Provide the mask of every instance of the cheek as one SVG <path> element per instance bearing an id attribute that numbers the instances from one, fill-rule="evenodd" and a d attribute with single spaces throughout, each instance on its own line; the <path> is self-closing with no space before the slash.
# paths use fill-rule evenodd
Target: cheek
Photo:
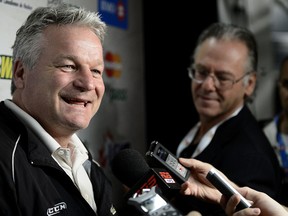
<path id="1" fill-rule="evenodd" d="M 65 84 L 62 80 L 52 76 L 43 76 L 43 73 L 41 77 L 40 75 L 33 78 L 31 78 L 29 85 L 30 88 L 28 92 L 27 93 L 32 95 L 33 94 L 39 101 L 41 100 L 45 100 L 49 103 L 54 103 L 58 93 Z M 30 96 L 28 95 L 27 95 L 28 97 Z"/>
<path id="2" fill-rule="evenodd" d="M 190 86 L 191 90 L 192 93 L 196 91 L 197 90 L 197 86 L 200 86 L 194 83 L 191 83 L 191 88 Z"/>
<path id="3" fill-rule="evenodd" d="M 40 94 L 42 90 L 41 90 L 45 85 L 43 87 L 42 79 L 40 75 L 35 72 L 31 72 L 25 76 L 24 83 L 24 89 L 29 92 L 34 93 L 38 92 Z"/>
<path id="4" fill-rule="evenodd" d="M 102 96 L 104 95 L 105 91 L 105 85 L 103 80 L 101 81 L 99 81 L 95 84 L 96 88 L 95 87 L 97 94 L 97 95 Z"/>

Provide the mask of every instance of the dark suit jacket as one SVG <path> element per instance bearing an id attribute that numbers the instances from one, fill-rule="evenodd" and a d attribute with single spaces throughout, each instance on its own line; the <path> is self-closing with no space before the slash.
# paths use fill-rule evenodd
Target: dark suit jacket
<path id="1" fill-rule="evenodd" d="M 240 186 L 247 186 L 266 193 L 277 200 L 280 189 L 280 167 L 275 154 L 269 142 L 260 127 L 258 123 L 246 105 L 244 106 L 237 116 L 231 118 L 219 126 L 211 142 L 202 153 L 195 157 L 197 159 L 211 164 L 221 171 L 231 180 Z M 178 196 L 175 201 L 175 206 L 185 214 L 193 209 L 200 211 L 204 215 L 224 215 L 224 212 L 219 205 L 209 204 L 191 197 L 185 196 Z"/>

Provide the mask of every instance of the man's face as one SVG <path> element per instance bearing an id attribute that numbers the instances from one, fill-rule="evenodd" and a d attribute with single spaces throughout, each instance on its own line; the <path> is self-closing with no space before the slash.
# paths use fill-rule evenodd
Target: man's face
<path id="1" fill-rule="evenodd" d="M 105 89 L 102 75 L 104 68 L 102 45 L 98 37 L 89 29 L 84 27 L 66 25 L 68 26 L 49 26 L 44 32 L 44 47 L 36 64 L 33 70 L 29 70 L 22 65 L 16 67 L 14 72 L 15 82 L 17 89 L 13 96 L 13 101 L 32 116 L 52 135 L 56 136 L 70 134 L 80 129 L 87 127 L 91 119 L 97 111 L 100 105 Z"/>
<path id="2" fill-rule="evenodd" d="M 244 85 L 242 77 L 249 71 L 245 71 L 248 51 L 245 45 L 239 41 L 208 39 L 197 49 L 195 56 L 194 68 L 200 68 L 210 74 L 202 83 L 198 83 L 192 80 L 191 86 L 194 103 L 202 121 L 212 122 L 219 122 L 223 120 L 233 113 L 236 109 L 244 103 L 244 97 L 253 93 L 255 82 L 255 77 L 249 79 L 248 85 Z M 231 85 L 231 87 L 227 89 L 221 89 L 221 87 L 217 87 L 215 78 L 219 78 L 220 81 L 223 77 L 230 77 L 232 82 L 239 79 L 239 81 Z"/>

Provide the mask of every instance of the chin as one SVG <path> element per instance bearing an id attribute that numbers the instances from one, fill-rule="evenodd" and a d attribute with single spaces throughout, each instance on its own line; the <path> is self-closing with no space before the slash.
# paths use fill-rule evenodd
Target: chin
<path id="1" fill-rule="evenodd" d="M 74 129 L 72 130 L 81 130 L 87 128 L 89 124 L 89 121 L 88 124 L 85 120 L 85 122 L 81 121 L 76 121 L 75 123 L 75 119 L 71 121 L 68 122 L 70 123 L 66 123 L 72 128 Z"/>
<path id="2" fill-rule="evenodd" d="M 198 111 L 199 115 L 204 117 L 207 118 L 213 118 L 219 115 L 219 113 L 214 111 L 216 110 L 214 109 L 215 110 L 211 109 L 207 110 L 209 109 L 202 109 Z"/>

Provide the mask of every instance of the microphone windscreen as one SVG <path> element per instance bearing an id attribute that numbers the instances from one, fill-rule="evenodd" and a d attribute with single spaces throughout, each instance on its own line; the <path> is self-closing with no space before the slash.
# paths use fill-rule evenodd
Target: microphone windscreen
<path id="1" fill-rule="evenodd" d="M 112 172 L 119 181 L 123 184 L 129 187 L 130 188 L 134 185 L 144 176 L 149 172 L 150 168 L 149 166 L 142 155 L 137 151 L 129 148 L 121 150 L 112 160 L 111 163 L 111 168 Z"/>

